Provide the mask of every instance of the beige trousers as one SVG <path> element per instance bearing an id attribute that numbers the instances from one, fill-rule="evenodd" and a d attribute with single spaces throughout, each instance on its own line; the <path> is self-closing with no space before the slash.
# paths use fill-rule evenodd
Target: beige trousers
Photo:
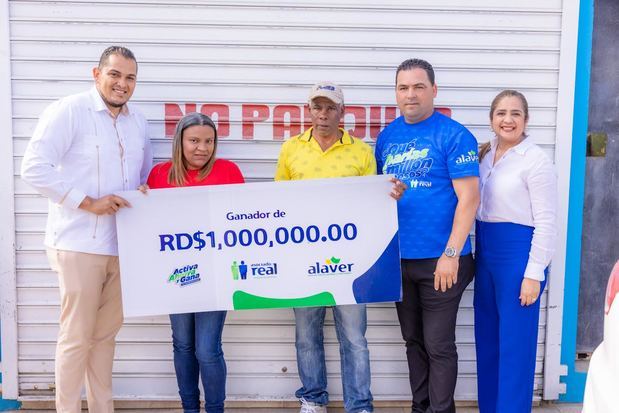
<path id="1" fill-rule="evenodd" d="M 123 317 L 122 310 L 119 262 L 117 257 L 51 249 L 47 249 L 47 253 L 52 269 L 58 272 L 61 303 L 60 328 L 57 342 L 55 363 L 56 409 L 58 413 L 79 413 L 81 409 L 81 392 L 85 381 L 89 413 L 114 412 L 112 394 L 112 371 L 115 343 L 115 337 L 121 326 Z"/>

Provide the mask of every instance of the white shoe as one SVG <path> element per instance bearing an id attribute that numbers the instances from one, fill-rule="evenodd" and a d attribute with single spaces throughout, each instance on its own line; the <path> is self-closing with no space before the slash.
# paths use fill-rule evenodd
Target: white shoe
<path id="1" fill-rule="evenodd" d="M 300 411 L 300 413 L 327 413 L 327 408 L 326 406 L 306 401 L 303 397 L 300 400 L 302 404 Z"/>

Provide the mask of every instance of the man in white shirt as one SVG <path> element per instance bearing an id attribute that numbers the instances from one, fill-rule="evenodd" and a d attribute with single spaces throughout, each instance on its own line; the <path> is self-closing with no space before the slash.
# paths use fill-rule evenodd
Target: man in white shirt
<path id="1" fill-rule="evenodd" d="M 26 150 L 22 165 L 21 177 L 49 200 L 45 245 L 52 269 L 58 272 L 61 303 L 60 325 L 55 360 L 56 410 L 61 413 L 79 413 L 81 409 L 81 392 L 85 380 L 89 412 L 113 412 L 112 387 L 112 368 L 116 335 L 122 324 L 122 310 L 115 219 L 115 213 L 121 208 L 131 206 L 114 192 L 135 189 L 146 180 L 152 164 L 152 155 L 145 117 L 127 103 L 136 87 L 137 63 L 131 50 L 118 46 L 111 46 L 104 51 L 97 67 L 93 68 L 94 87 L 88 91 L 60 99 L 49 106 L 42 115 Z"/>

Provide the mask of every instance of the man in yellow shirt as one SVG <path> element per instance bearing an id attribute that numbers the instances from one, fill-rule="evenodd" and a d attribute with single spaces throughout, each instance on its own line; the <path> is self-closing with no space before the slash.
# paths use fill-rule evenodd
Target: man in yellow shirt
<path id="1" fill-rule="evenodd" d="M 309 105 L 312 127 L 301 134 L 291 138 L 282 145 L 276 171 L 275 180 L 291 180 L 372 175 L 376 174 L 376 163 L 372 148 L 361 140 L 352 136 L 345 130 L 339 127 L 339 123 L 344 113 L 343 95 L 341 90 L 338 86 L 328 83 L 319 83 L 312 88 L 311 99 Z"/>
<path id="2" fill-rule="evenodd" d="M 282 145 L 274 180 L 291 180 L 372 175 L 376 173 L 376 164 L 372 148 L 361 140 L 352 136 L 338 125 L 344 114 L 344 96 L 340 87 L 330 82 L 322 82 L 313 86 L 309 98 L 309 110 L 313 126 L 301 134 L 291 138 Z M 365 304 L 341 305 L 332 307 L 337 335 L 340 344 L 341 374 L 345 409 L 347 413 L 368 413 L 373 411 L 370 376 L 369 353 L 365 336 L 367 321 Z M 297 363 L 302 386 L 295 394 L 302 402 L 300 413 L 325 413 L 328 402 L 327 378 L 323 340 L 323 327 L 326 307 L 310 307 L 306 308 L 295 308 Z"/>

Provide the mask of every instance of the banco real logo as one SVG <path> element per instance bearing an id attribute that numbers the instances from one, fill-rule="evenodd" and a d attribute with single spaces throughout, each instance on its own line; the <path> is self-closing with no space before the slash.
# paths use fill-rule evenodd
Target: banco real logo
<path id="1" fill-rule="evenodd" d="M 198 264 L 191 265 L 187 265 L 183 267 L 176 268 L 173 273 L 169 275 L 168 279 L 168 283 L 174 283 L 182 287 L 191 284 L 195 283 L 201 280 L 200 275 L 198 272 Z"/>
<path id="2" fill-rule="evenodd" d="M 341 258 L 337 258 L 333 256 L 331 258 L 325 260 L 324 264 L 317 262 L 309 267 L 308 274 L 313 276 L 328 275 L 351 274 L 354 263 L 343 263 Z"/>
<path id="3" fill-rule="evenodd" d="M 410 188 L 419 188 L 417 187 L 426 188 L 430 188 L 432 187 L 432 183 L 433 182 L 414 179 L 415 180 L 411 180 L 409 184 Z"/>
<path id="4" fill-rule="evenodd" d="M 244 260 L 236 261 L 236 260 L 232 262 L 231 269 L 233 280 L 246 280 L 249 273 L 252 278 L 269 278 L 276 277 L 278 273 L 277 263 L 267 262 L 255 263 L 247 264 Z"/>

